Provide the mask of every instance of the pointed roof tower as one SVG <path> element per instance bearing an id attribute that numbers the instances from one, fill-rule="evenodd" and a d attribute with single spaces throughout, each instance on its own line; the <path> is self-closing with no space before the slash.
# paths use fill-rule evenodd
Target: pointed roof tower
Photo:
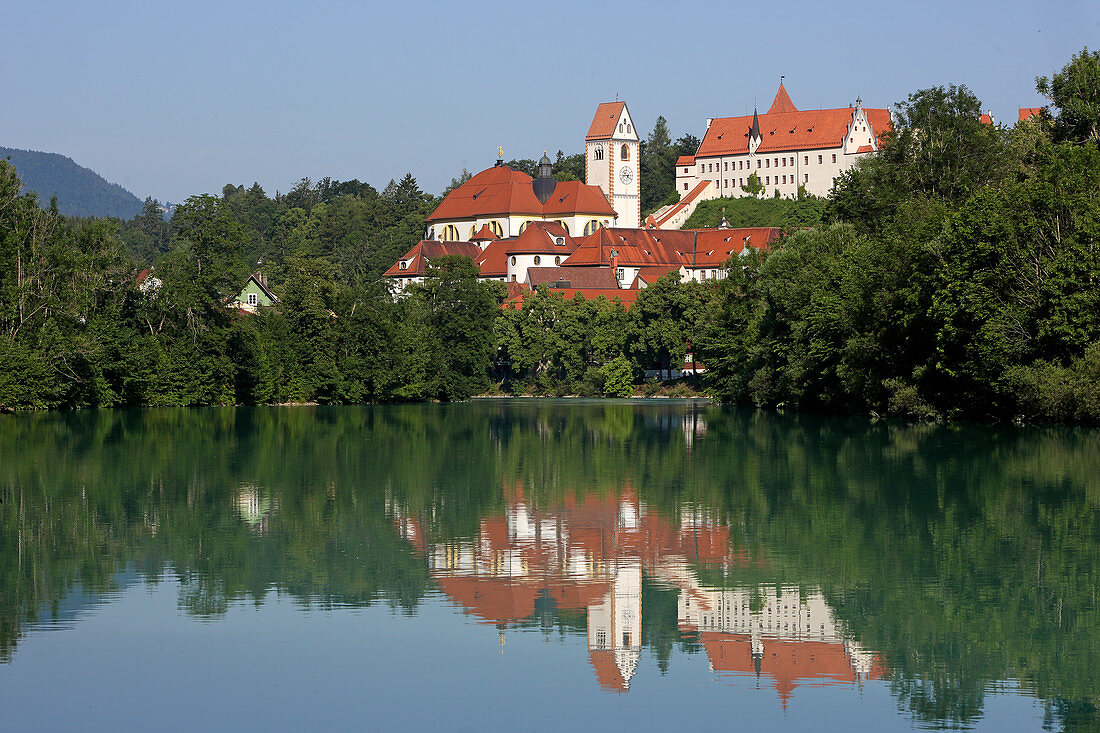
<path id="1" fill-rule="evenodd" d="M 795 107 L 782 82 L 781 83 L 771 106 L 767 114 L 797 112 L 800 111 Z"/>
<path id="2" fill-rule="evenodd" d="M 748 152 L 753 155 L 762 142 L 762 136 L 760 131 L 759 118 L 757 110 L 754 105 L 754 111 L 752 125 L 748 137 Z"/>

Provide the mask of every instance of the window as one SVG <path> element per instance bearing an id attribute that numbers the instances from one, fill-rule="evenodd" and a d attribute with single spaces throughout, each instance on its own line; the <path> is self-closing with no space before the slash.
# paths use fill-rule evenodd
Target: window
<path id="1" fill-rule="evenodd" d="M 711 270 L 711 279 L 717 279 L 717 271 L 715 270 Z"/>
<path id="2" fill-rule="evenodd" d="M 689 170 L 686 166 L 683 171 L 685 175 L 689 173 Z"/>
<path id="3" fill-rule="evenodd" d="M 515 257 L 514 254 L 511 258 L 511 265 L 516 265 L 517 261 L 516 255 Z"/>
<path id="4" fill-rule="evenodd" d="M 503 237 L 503 230 L 500 223 L 496 220 L 492 220 L 488 222 L 490 230 L 498 237 Z"/>
<path id="5" fill-rule="evenodd" d="M 459 233 L 457 227 L 451 224 L 447 224 L 444 228 L 442 235 L 442 241 L 459 241 Z"/>
<path id="6" fill-rule="evenodd" d="M 599 161 L 604 160 L 604 153 L 602 145 L 596 145 L 594 148 L 594 160 Z"/>
<path id="7" fill-rule="evenodd" d="M 514 274 L 512 274 L 510 278 L 511 282 L 516 282 L 516 275 Z"/>
<path id="8" fill-rule="evenodd" d="M 761 160 L 758 159 L 757 162 L 757 168 L 760 169 L 761 167 Z"/>
<path id="9" fill-rule="evenodd" d="M 629 133 L 631 132 L 631 127 L 630 123 L 627 123 L 626 126 L 626 132 Z"/>
<path id="10" fill-rule="evenodd" d="M 559 256 L 555 256 L 554 264 L 556 266 L 560 265 L 561 261 L 561 257 Z"/>
<path id="11" fill-rule="evenodd" d="M 808 155 L 806 156 L 804 156 L 804 165 L 808 165 Z"/>
<path id="12" fill-rule="evenodd" d="M 402 261 L 400 264 L 399 269 L 402 270 L 406 270 L 408 266 L 408 262 Z"/>
<path id="13" fill-rule="evenodd" d="M 624 132 L 624 123 L 620 122 L 619 127 L 619 131 L 620 133 Z"/>
<path id="14" fill-rule="evenodd" d="M 621 159 L 625 161 L 630 159 L 630 155 L 629 148 L 627 144 L 623 144 L 621 148 Z"/>
<path id="15" fill-rule="evenodd" d="M 836 153 L 832 154 L 832 163 L 836 163 L 837 162 L 836 157 Z"/>
<path id="16" fill-rule="evenodd" d="M 563 220 L 555 220 L 564 230 L 566 235 L 570 235 L 569 225 Z"/>
<path id="17" fill-rule="evenodd" d="M 616 276 L 617 280 L 622 281 L 625 275 L 624 272 L 624 268 L 617 268 L 616 272 Z"/>
<path id="18" fill-rule="evenodd" d="M 593 233 L 597 231 L 600 225 L 599 220 L 593 219 L 587 222 L 585 226 L 583 231 L 585 236 Z M 687 183 L 684 184 L 685 190 L 688 185 Z"/>
<path id="19" fill-rule="evenodd" d="M 804 182 L 807 183 L 808 183 L 808 174 L 804 174 Z"/>
<path id="20" fill-rule="evenodd" d="M 686 181 L 683 185 L 684 190 L 687 190 L 688 188 L 688 184 Z"/>
<path id="21" fill-rule="evenodd" d="M 535 255 L 534 260 L 534 265 L 537 266 L 541 264 L 541 258 L 539 255 Z"/>
<path id="22" fill-rule="evenodd" d="M 770 176 L 766 176 L 765 179 L 765 185 L 770 185 Z"/>
<path id="23" fill-rule="evenodd" d="M 822 155 L 818 155 L 818 164 L 822 164 L 823 162 L 823 157 Z"/>
<path id="24" fill-rule="evenodd" d="M 523 233 L 527 227 L 528 227 L 532 220 L 524 220 L 526 221 L 522 222 L 519 228 L 519 233 Z"/>
<path id="25" fill-rule="evenodd" d="M 788 176 L 784 175 L 782 177 L 782 183 L 785 184 L 786 184 L 787 180 L 786 181 L 787 177 Z"/>
<path id="26" fill-rule="evenodd" d="M 728 162 L 724 162 L 724 165 L 723 170 L 724 170 L 728 171 L 729 167 L 729 163 Z"/>
<path id="27" fill-rule="evenodd" d="M 247 301 L 248 305 L 252 306 L 256 306 L 258 303 L 258 299 L 257 294 L 253 293 L 249 293 L 247 296 Z"/>
<path id="28" fill-rule="evenodd" d="M 786 167 L 787 163 L 787 159 L 784 157 L 782 160 L 782 167 Z"/>
<path id="29" fill-rule="evenodd" d="M 766 168 L 770 168 L 770 164 L 771 160 L 769 159 L 765 159 L 765 166 Z"/>

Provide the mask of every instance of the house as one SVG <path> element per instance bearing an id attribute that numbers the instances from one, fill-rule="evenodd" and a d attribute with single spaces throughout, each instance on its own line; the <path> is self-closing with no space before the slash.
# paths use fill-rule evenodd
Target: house
<path id="1" fill-rule="evenodd" d="M 268 286 L 267 277 L 259 273 L 253 273 L 247 278 L 241 290 L 236 297 L 229 302 L 228 307 L 249 313 L 254 313 L 260 308 L 271 307 L 277 305 L 278 299 L 271 291 Z"/>
<path id="2" fill-rule="evenodd" d="M 446 256 L 466 256 L 472 259 L 481 254 L 481 248 L 475 242 L 453 242 L 429 240 L 422 240 L 415 245 L 384 273 L 384 277 L 389 278 L 392 290 L 399 294 L 413 284 L 422 282 L 427 276 L 431 260 Z"/>
<path id="3" fill-rule="evenodd" d="M 840 175 L 852 167 L 858 159 L 879 150 L 885 133 L 891 128 L 889 110 L 882 108 L 864 108 L 860 99 L 847 108 L 808 110 L 797 109 L 782 82 L 769 109 L 762 116 L 756 109 L 751 116 L 708 119 L 705 133 L 696 154 L 677 159 L 676 188 L 683 203 L 726 197 L 753 195 L 743 189 L 754 174 L 765 196 L 797 197 L 800 191 L 819 196 L 827 195 Z M 675 205 L 654 214 L 656 225 L 671 228 L 682 223 L 695 207 L 679 206 L 675 220 L 670 214 Z"/>

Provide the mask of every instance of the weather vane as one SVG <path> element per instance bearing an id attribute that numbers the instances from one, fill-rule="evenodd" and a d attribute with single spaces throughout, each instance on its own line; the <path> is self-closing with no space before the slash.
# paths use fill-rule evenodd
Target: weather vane
<path id="1" fill-rule="evenodd" d="M 498 158 L 502 159 L 503 155 L 503 147 L 498 145 L 497 148 Z"/>

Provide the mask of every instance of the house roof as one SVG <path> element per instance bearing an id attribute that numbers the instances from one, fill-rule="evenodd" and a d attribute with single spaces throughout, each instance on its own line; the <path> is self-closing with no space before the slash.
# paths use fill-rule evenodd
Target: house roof
<path id="1" fill-rule="evenodd" d="M 684 155 L 678 157 L 676 163 L 677 166 L 689 166 L 695 163 L 695 155 Z"/>
<path id="2" fill-rule="evenodd" d="M 565 300 L 572 300 L 578 293 L 586 300 L 595 300 L 601 298 L 613 302 L 617 297 L 628 310 L 636 300 L 640 291 L 616 288 L 563 288 L 550 290 L 551 294 L 560 296 Z M 502 309 L 520 309 L 527 298 L 535 296 L 533 290 L 524 290 L 514 295 L 510 295 L 502 305 Z"/>
<path id="3" fill-rule="evenodd" d="M 615 131 L 616 124 L 626 103 L 618 100 L 617 102 L 607 102 L 599 104 L 588 132 L 586 136 L 586 140 L 610 138 Z"/>
<path id="4" fill-rule="evenodd" d="M 1033 107 L 1031 108 L 1019 108 L 1019 121 L 1025 121 L 1031 118 L 1031 117 L 1041 115 L 1043 108 L 1041 107 Z"/>
<path id="5" fill-rule="evenodd" d="M 271 292 L 266 283 L 266 278 L 260 273 L 252 273 L 246 279 L 242 289 L 247 285 L 249 281 L 253 281 L 265 295 L 274 302 L 278 302 L 278 298 Z"/>
<path id="6" fill-rule="evenodd" d="M 767 114 L 796 112 L 800 111 L 794 105 L 783 84 L 781 83 L 778 89 L 772 104 Z"/>
<path id="7" fill-rule="evenodd" d="M 487 223 L 483 225 L 470 239 L 470 241 L 489 241 L 501 238 L 490 229 Z"/>
<path id="8" fill-rule="evenodd" d="M 507 241 L 505 249 L 506 254 L 531 253 L 568 256 L 577 248 L 576 240 L 569 236 L 562 225 L 556 222 L 532 221 L 518 236 Z M 559 240 L 563 244 L 556 244 Z"/>
<path id="9" fill-rule="evenodd" d="M 658 228 L 671 219 L 702 194 L 705 189 L 712 184 L 709 179 L 704 179 L 695 185 L 692 190 L 658 219 L 654 219 L 653 225 Z M 694 163 L 694 156 L 692 160 Z"/>
<path id="10" fill-rule="evenodd" d="M 447 242 L 432 240 L 421 240 L 388 269 L 383 274 L 387 277 L 407 277 L 420 276 L 426 274 L 429 260 L 448 255 L 469 256 L 477 262 L 476 258 L 483 254 L 478 245 L 468 242 Z M 405 269 L 400 268 L 403 262 L 408 263 Z"/>
<path id="11" fill-rule="evenodd" d="M 616 266 L 623 267 L 654 268 L 663 266 L 665 271 L 682 266 L 714 267 L 725 263 L 731 254 L 738 254 L 747 246 L 764 248 L 779 237 L 780 229 L 771 227 L 755 228 L 678 230 L 603 228 L 581 239 L 576 251 L 562 263 L 563 267 L 610 265 L 612 249 L 617 253 Z"/>
<path id="12" fill-rule="evenodd" d="M 991 114 L 985 113 L 981 113 L 979 120 L 981 124 L 992 125 L 994 121 Z"/>
<path id="13" fill-rule="evenodd" d="M 498 165 L 480 172 L 450 192 L 428 218 L 427 222 L 474 219 L 484 217 L 513 215 L 558 216 L 589 214 L 596 216 L 614 216 L 615 212 L 599 187 L 587 185 L 578 181 L 558 182 L 545 205 L 535 196 L 532 178 L 527 174 L 504 165 Z"/>
<path id="14" fill-rule="evenodd" d="M 569 288 L 590 289 L 615 289 L 619 287 L 613 271 L 607 266 L 592 266 L 590 267 L 571 267 L 567 269 L 559 267 L 532 267 L 527 270 L 529 288 L 533 290 L 539 285 L 546 284 L 553 286 L 554 283 L 563 282 L 567 283 L 564 287 Z"/>
<path id="15" fill-rule="evenodd" d="M 473 260 L 478 267 L 480 277 L 503 277 L 507 275 L 507 248 L 515 239 L 492 240 Z"/>
<path id="16" fill-rule="evenodd" d="M 794 150 L 837 147 L 841 145 L 848 131 L 855 109 L 851 108 L 800 111 L 795 108 L 782 84 L 768 113 L 759 117 L 761 140 L 757 153 Z M 695 157 L 706 157 L 720 155 L 746 154 L 754 115 L 714 119 L 705 134 Z M 890 118 L 888 109 L 863 108 L 873 132 L 879 140 L 890 127 Z"/>

